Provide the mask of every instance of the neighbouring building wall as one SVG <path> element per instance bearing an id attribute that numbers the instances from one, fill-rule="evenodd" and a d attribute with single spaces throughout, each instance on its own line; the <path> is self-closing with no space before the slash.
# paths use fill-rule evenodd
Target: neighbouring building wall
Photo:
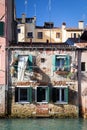
<path id="1" fill-rule="evenodd" d="M 5 0 L 1 0 L 0 3 L 0 115 L 1 117 L 4 113 L 5 115 L 5 70 L 6 72 L 5 67 L 5 47 L 6 43 L 5 34 L 5 15 L 6 17 L 5 10 Z"/>
<path id="2" fill-rule="evenodd" d="M 42 42 L 46 43 L 44 42 L 51 43 L 60 43 L 65 42 L 70 38 L 74 39 L 76 41 L 77 38 L 79 40 L 84 30 L 84 25 L 82 21 L 81 20 L 78 24 L 80 25 L 77 27 L 69 27 L 71 28 L 66 27 L 66 23 L 62 23 L 62 26 L 60 27 L 54 27 L 54 24 L 49 22 L 45 23 L 44 22 L 44 26 L 37 26 L 36 23 L 36 17 L 30 18 L 26 18 L 25 13 L 24 15 L 23 13 L 22 18 L 19 18 L 17 19 L 18 23 L 18 41 L 21 42 Z"/>
<path id="3" fill-rule="evenodd" d="M 13 25 L 14 19 L 14 0 L 0 0 L 0 116 L 2 116 L 6 114 L 6 112 L 5 114 L 7 107 L 6 109 L 6 104 L 7 100 L 4 100 L 8 98 L 6 96 L 7 84 L 7 80 L 6 75 L 7 77 L 8 73 L 7 57 L 8 59 L 7 55 L 8 55 L 6 50 L 6 46 L 10 43 L 8 42 L 15 41 L 13 40 L 14 34 L 14 23 Z"/>
<path id="4" fill-rule="evenodd" d="M 15 1 L 13 0 L 7 0 L 6 3 L 6 9 L 7 13 L 6 22 L 6 26 L 7 32 L 6 32 L 8 43 L 8 44 L 12 42 L 16 43 L 17 41 L 17 24 L 15 16 L 16 16 L 15 12 L 16 14 L 15 9 Z"/>
<path id="5" fill-rule="evenodd" d="M 36 37 L 35 42 L 42 42 L 46 43 L 44 42 L 53 43 L 58 43 L 62 41 L 61 39 L 62 39 L 61 29 L 59 28 L 53 28 L 49 29 L 51 28 L 47 29 L 43 28 L 41 29 L 37 28 L 35 29 Z"/>
<path id="6" fill-rule="evenodd" d="M 74 30 L 76 29 L 71 30 L 73 29 L 69 30 L 71 29 L 66 29 L 66 40 L 69 38 L 75 38 L 73 39 L 80 38 L 83 32 L 83 30 L 79 29 Z"/>
<path id="7" fill-rule="evenodd" d="M 25 24 L 19 24 L 17 25 L 18 33 L 18 41 L 21 42 L 25 42 Z"/>
<path id="8" fill-rule="evenodd" d="M 81 71 L 80 75 L 82 76 L 80 76 L 81 82 L 81 87 L 80 85 L 81 89 L 81 93 L 80 97 L 81 95 L 80 105 L 82 109 L 81 108 L 82 112 L 81 110 L 82 114 L 82 116 L 85 118 L 87 118 L 87 81 L 86 83 L 87 79 L 87 57 L 86 59 L 87 52 L 85 49 L 84 51 L 80 51 L 81 55 Z"/>
<path id="9" fill-rule="evenodd" d="M 11 116 L 20 117 L 29 117 L 36 116 L 34 117 L 40 116 L 45 117 L 49 117 L 53 116 L 58 117 L 77 117 L 78 115 L 78 94 L 77 73 L 77 53 L 76 51 L 57 49 L 43 49 L 45 48 L 40 49 L 36 48 L 36 49 L 31 48 L 23 49 L 18 49 L 16 50 L 14 46 L 14 49 L 10 49 L 9 52 L 9 103 L 9 110 L 11 114 Z"/>
<path id="10" fill-rule="evenodd" d="M 26 18 L 26 15 L 24 14 L 22 14 L 22 18 L 17 19 L 18 25 L 17 24 L 18 34 L 18 42 L 35 42 L 36 37 L 35 36 L 35 31 L 36 21 L 36 17 L 30 18 Z"/>

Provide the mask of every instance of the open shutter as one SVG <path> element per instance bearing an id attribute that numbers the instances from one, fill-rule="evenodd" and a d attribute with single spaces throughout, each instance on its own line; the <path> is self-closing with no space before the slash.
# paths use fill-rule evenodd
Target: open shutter
<path id="1" fill-rule="evenodd" d="M 13 56 L 14 64 L 15 71 L 17 72 L 18 68 L 18 54 L 14 54 Z"/>
<path id="2" fill-rule="evenodd" d="M 56 55 L 53 55 L 52 58 L 52 70 L 55 71 L 56 69 Z"/>
<path id="3" fill-rule="evenodd" d="M 47 101 L 49 104 L 50 98 L 50 88 L 48 86 L 46 90 L 47 91 L 46 95 L 47 93 Z"/>
<path id="4" fill-rule="evenodd" d="M 66 60 L 65 64 L 65 68 L 68 72 L 70 69 L 70 56 L 68 55 L 66 55 Z"/>
<path id="5" fill-rule="evenodd" d="M 65 102 L 69 103 L 68 102 L 68 88 L 69 87 L 65 88 Z"/>
<path id="6" fill-rule="evenodd" d="M 18 102 L 18 89 L 19 88 L 15 87 L 15 102 Z"/>
<path id="7" fill-rule="evenodd" d="M 29 69 L 30 72 L 32 72 L 33 66 L 32 59 L 32 55 L 29 55 L 28 59 L 29 65 L 28 69 Z"/>
<path id="8" fill-rule="evenodd" d="M 37 87 L 37 102 L 42 102 L 42 87 Z"/>
<path id="9" fill-rule="evenodd" d="M 4 22 L 0 22 L 0 36 L 4 36 Z"/>
<path id="10" fill-rule="evenodd" d="M 29 87 L 28 90 L 28 102 L 30 102 L 31 104 L 32 100 L 32 87 Z"/>

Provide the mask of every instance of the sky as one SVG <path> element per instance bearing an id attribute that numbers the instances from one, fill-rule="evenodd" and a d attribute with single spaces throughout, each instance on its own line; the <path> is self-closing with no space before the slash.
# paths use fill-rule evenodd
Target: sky
<path id="1" fill-rule="evenodd" d="M 60 27 L 61 26 L 63 22 L 65 22 L 67 27 L 78 27 L 78 21 L 84 21 L 85 27 L 87 24 L 87 0 L 15 0 L 16 8 L 16 16 L 20 18 L 21 18 L 23 12 L 24 13 L 26 14 L 26 17 L 32 17 L 36 16 L 37 20 L 36 21 L 36 25 L 41 26 L 45 25 L 44 24 L 44 22 L 54 22 L 54 26 L 56 27 Z"/>

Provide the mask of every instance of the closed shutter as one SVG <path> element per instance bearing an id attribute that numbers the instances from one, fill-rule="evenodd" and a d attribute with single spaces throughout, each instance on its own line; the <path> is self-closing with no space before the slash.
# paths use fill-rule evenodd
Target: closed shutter
<path id="1" fill-rule="evenodd" d="M 56 55 L 53 55 L 52 58 L 52 70 L 55 71 L 56 69 Z"/>
<path id="2" fill-rule="evenodd" d="M 4 36 L 4 22 L 0 22 L 0 36 Z"/>
<path id="3" fill-rule="evenodd" d="M 18 88 L 16 86 L 15 91 L 15 102 L 18 102 Z"/>
<path id="4" fill-rule="evenodd" d="M 69 87 L 65 88 L 65 102 L 69 103 L 68 102 L 68 88 Z"/>
<path id="5" fill-rule="evenodd" d="M 32 55 L 29 55 L 28 59 L 29 65 L 28 69 L 29 69 L 30 72 L 32 72 L 33 66 L 32 59 Z"/>
<path id="6" fill-rule="evenodd" d="M 66 55 L 66 59 L 65 66 L 65 70 L 68 71 L 70 70 L 70 56 L 68 55 Z"/>
<path id="7" fill-rule="evenodd" d="M 32 87 L 29 87 L 28 90 L 27 94 L 28 93 L 27 97 L 28 95 L 28 102 L 30 102 L 31 104 L 32 100 Z"/>

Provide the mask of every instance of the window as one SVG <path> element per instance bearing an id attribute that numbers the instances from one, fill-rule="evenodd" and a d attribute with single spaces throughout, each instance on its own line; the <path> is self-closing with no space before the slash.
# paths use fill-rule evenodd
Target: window
<path id="1" fill-rule="evenodd" d="M 36 101 L 42 103 L 40 102 L 44 103 L 48 103 L 49 101 L 49 87 L 37 87 L 36 98 L 37 98 Z"/>
<path id="2" fill-rule="evenodd" d="M 42 39 L 43 37 L 43 32 L 38 32 L 38 36 L 37 34 L 38 39 Z"/>
<path id="3" fill-rule="evenodd" d="M 15 90 L 15 102 L 24 103 L 33 101 L 32 100 L 32 88 L 30 87 L 16 87 Z"/>
<path id="4" fill-rule="evenodd" d="M 53 55 L 52 61 L 53 71 L 57 71 L 55 70 L 62 71 L 69 71 L 70 69 L 70 56 L 68 55 Z"/>
<path id="5" fill-rule="evenodd" d="M 81 71 L 85 71 L 85 62 L 81 62 Z"/>
<path id="6" fill-rule="evenodd" d="M 14 77 L 18 77 L 19 82 L 20 81 L 23 81 L 25 75 L 25 71 L 27 71 L 29 73 L 33 71 L 33 60 L 32 55 L 26 56 L 28 55 L 21 55 L 15 54 L 13 57 L 13 66 L 14 70 L 13 75 Z"/>
<path id="7" fill-rule="evenodd" d="M 76 33 L 71 33 L 71 38 L 76 38 Z"/>
<path id="8" fill-rule="evenodd" d="M 4 22 L 0 22 L 0 36 L 4 36 Z"/>
<path id="9" fill-rule="evenodd" d="M 28 32 L 27 35 L 28 38 L 33 38 L 33 32 Z"/>
<path id="10" fill-rule="evenodd" d="M 57 32 L 56 34 L 56 38 L 60 38 L 60 33 Z"/>
<path id="11" fill-rule="evenodd" d="M 60 104 L 64 104 L 68 103 L 68 87 L 66 86 L 62 87 L 57 87 L 53 88 L 52 95 L 53 102 Z"/>
<path id="12" fill-rule="evenodd" d="M 49 43 L 49 40 L 47 38 L 46 42 Z"/>
<path id="13" fill-rule="evenodd" d="M 21 29 L 18 29 L 18 33 L 21 33 Z"/>
<path id="14" fill-rule="evenodd" d="M 76 38 L 76 33 L 74 33 L 74 38 Z"/>
<path id="15" fill-rule="evenodd" d="M 45 58 L 41 58 L 41 63 L 44 63 L 45 62 Z"/>

